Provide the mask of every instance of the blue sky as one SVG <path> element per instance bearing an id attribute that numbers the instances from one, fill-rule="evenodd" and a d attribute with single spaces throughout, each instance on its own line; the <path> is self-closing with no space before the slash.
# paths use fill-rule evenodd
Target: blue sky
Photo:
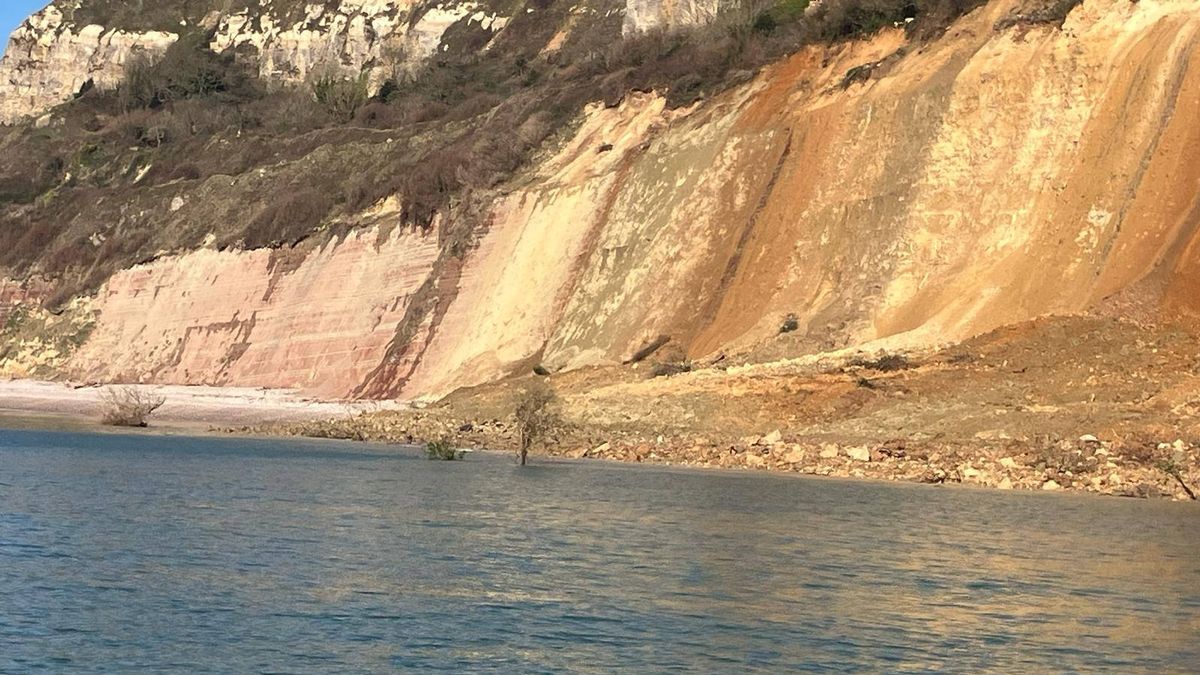
<path id="1" fill-rule="evenodd" d="M 49 3 L 49 0 L 0 0 L 0 37 L 6 47 L 9 35 L 23 20 Z"/>

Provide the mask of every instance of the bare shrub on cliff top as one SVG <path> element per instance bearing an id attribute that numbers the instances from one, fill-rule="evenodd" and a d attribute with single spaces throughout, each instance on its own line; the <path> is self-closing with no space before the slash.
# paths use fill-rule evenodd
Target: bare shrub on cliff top
<path id="1" fill-rule="evenodd" d="M 146 427 L 148 417 L 165 403 L 165 397 L 134 387 L 109 387 L 103 390 L 99 396 L 102 407 L 102 423 L 111 426 L 136 427 Z"/>
<path id="2" fill-rule="evenodd" d="M 1083 0 L 1049 0 L 1049 2 L 1027 2 L 996 23 L 993 29 L 1000 31 L 1013 27 L 1030 27 L 1044 24 L 1062 27 L 1068 16 L 1077 6 L 1081 4 Z"/>
<path id="3" fill-rule="evenodd" d="M 153 108 L 173 102 L 195 97 L 205 97 L 221 92 L 228 92 L 239 97 L 248 96 L 256 83 L 244 67 L 239 66 L 230 55 L 218 55 L 209 48 L 207 32 L 192 31 L 184 33 L 157 58 L 145 53 L 138 53 L 126 63 L 123 81 L 118 89 L 118 99 L 121 109 L 126 111 L 142 108 Z"/>
<path id="4" fill-rule="evenodd" d="M 334 73 L 326 73 L 317 78 L 310 84 L 315 102 L 321 106 L 335 119 L 343 123 L 352 121 L 359 110 L 369 101 L 368 88 L 368 73 L 364 72 L 355 77 L 351 78 Z"/>

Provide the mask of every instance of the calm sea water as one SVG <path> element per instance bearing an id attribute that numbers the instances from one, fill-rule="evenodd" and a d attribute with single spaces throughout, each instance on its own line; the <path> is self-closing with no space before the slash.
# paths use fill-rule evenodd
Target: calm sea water
<path id="1" fill-rule="evenodd" d="M 521 470 L 504 457 L 475 455 L 459 463 L 426 462 L 413 451 L 336 443 L 0 431 L 0 672 L 368 672 L 393 670 L 543 672 L 995 671 L 1200 672 L 1200 508 L 1185 504 L 658 469 L 589 463 L 539 463 Z"/>

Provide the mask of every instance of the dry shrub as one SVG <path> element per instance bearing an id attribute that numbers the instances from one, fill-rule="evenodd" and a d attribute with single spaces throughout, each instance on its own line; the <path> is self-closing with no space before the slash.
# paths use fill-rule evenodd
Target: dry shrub
<path id="1" fill-rule="evenodd" d="M 264 207 L 246 228 L 242 235 L 241 243 L 245 249 L 261 248 L 284 243 L 293 243 L 320 225 L 334 206 L 334 196 L 326 191 L 310 188 L 303 188 L 295 192 L 284 195 Z"/>
<path id="2" fill-rule="evenodd" d="M 405 174 L 400 185 L 400 192 L 404 195 L 403 214 L 404 220 L 427 228 L 431 226 L 437 213 L 444 208 L 452 196 L 461 186 L 460 178 L 464 164 L 471 159 L 463 149 L 452 147 L 448 147 L 437 152 L 431 152 L 424 157 L 416 169 Z"/>
<path id="3" fill-rule="evenodd" d="M 128 144 L 136 144 L 140 143 L 147 129 L 157 124 L 157 119 L 155 113 L 146 109 L 132 109 L 117 116 L 110 121 L 105 129 L 113 141 Z"/>
<path id="4" fill-rule="evenodd" d="M 353 120 L 356 114 L 368 101 L 368 74 L 364 72 L 356 77 L 351 78 L 336 74 L 328 73 L 317 77 L 311 84 L 314 100 L 321 106 L 335 119 L 344 123 Z"/>
<path id="5" fill-rule="evenodd" d="M 526 463 L 529 450 L 535 445 L 545 443 L 547 438 L 559 424 L 559 419 L 552 408 L 556 398 L 552 390 L 540 381 L 536 381 L 523 391 L 517 402 L 515 417 L 519 434 L 519 459 L 522 466 Z"/>
<path id="6" fill-rule="evenodd" d="M 248 120 L 247 124 L 268 134 L 278 136 L 293 136 L 324 127 L 335 121 L 326 107 L 318 103 L 311 92 L 299 87 L 281 87 L 259 98 L 246 101 L 240 108 L 240 113 Z"/>
<path id="7" fill-rule="evenodd" d="M 355 121 L 362 126 L 378 129 L 396 128 L 406 123 L 405 115 L 398 106 L 388 104 L 380 100 L 372 100 L 360 108 L 355 115 Z"/>
<path id="8" fill-rule="evenodd" d="M 108 387 L 99 394 L 102 407 L 102 423 L 106 425 L 128 427 L 146 427 L 148 417 L 166 402 L 164 397 L 132 386 Z"/>
<path id="9" fill-rule="evenodd" d="M 871 34 L 883 28 L 915 18 L 919 12 L 916 1 L 908 0 L 828 0 L 816 9 L 813 15 L 812 32 L 817 39 L 830 41 Z"/>
<path id="10" fill-rule="evenodd" d="M 856 358 L 848 362 L 847 366 L 857 367 L 880 372 L 895 372 L 914 368 L 915 364 L 902 354 L 884 354 L 879 357 L 874 359 Z"/>
<path id="11" fill-rule="evenodd" d="M 1061 28 L 1072 10 L 1080 4 L 1083 0 L 1049 0 L 1049 2 L 1034 2 L 1031 6 L 1027 6 L 1016 9 L 1008 16 L 996 23 L 995 30 L 1001 31 L 1014 26 L 1025 27 L 1040 25 L 1053 25 Z"/>
<path id="12" fill-rule="evenodd" d="M 209 49 L 209 34 L 201 32 L 190 32 L 182 35 L 157 58 L 144 52 L 136 55 L 127 62 L 122 83 L 118 89 L 118 99 L 121 108 L 126 111 L 141 108 L 154 108 L 169 103 L 196 97 L 205 97 L 221 92 L 227 92 L 234 96 L 247 95 L 255 83 L 244 68 L 237 65 L 231 55 L 218 55 Z"/>

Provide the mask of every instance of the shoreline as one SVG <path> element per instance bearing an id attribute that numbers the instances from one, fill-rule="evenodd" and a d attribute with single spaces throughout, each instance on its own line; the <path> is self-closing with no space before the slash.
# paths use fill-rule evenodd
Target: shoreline
<path id="1" fill-rule="evenodd" d="M 1038 444 L 1011 439 L 956 441 L 905 437 L 837 439 L 776 429 L 762 435 L 736 436 L 653 428 L 620 428 L 605 424 L 568 423 L 555 430 L 546 447 L 535 450 L 535 456 L 745 471 L 750 470 L 838 478 L 933 484 L 958 484 L 1004 490 L 1068 491 L 1115 496 L 1191 500 L 1183 486 L 1200 493 L 1200 445 L 1173 439 L 1140 449 L 1109 439 L 1086 435 Z M 412 410 L 397 402 L 321 401 L 283 390 L 169 385 L 136 385 L 168 399 L 143 433 L 236 436 L 268 438 L 305 437 L 417 446 L 441 438 L 461 447 L 506 454 L 515 448 L 515 427 L 509 418 L 496 414 L 468 414 L 447 405 Z M 120 429 L 99 424 L 98 397 L 104 387 L 24 380 L 0 381 L 0 427 L 106 433 Z M 1163 469 L 1172 466 L 1178 478 Z"/>
<path id="2" fill-rule="evenodd" d="M 619 433 L 612 430 L 561 428 L 549 444 L 530 456 L 697 468 L 711 470 L 753 471 L 843 479 L 965 486 L 998 490 L 1063 492 L 1137 498 L 1195 501 L 1180 484 L 1181 479 L 1194 493 L 1200 482 L 1200 447 L 1179 441 L 1161 444 L 1148 455 L 1127 456 L 1113 442 L 1088 436 L 1038 449 L 1031 446 L 935 443 L 893 440 L 881 443 L 841 444 L 807 438 L 788 438 L 777 430 L 765 435 L 723 441 L 691 436 Z M 430 440 L 442 439 L 464 448 L 488 448 L 493 452 L 515 453 L 514 423 L 498 419 L 472 420 L 447 416 L 445 409 L 433 408 L 296 424 L 228 429 L 226 433 L 332 439 L 419 446 Z M 1163 470 L 1166 459 L 1178 465 L 1179 479 Z"/>
<path id="3" fill-rule="evenodd" d="M 106 426 L 92 420 L 67 413 L 24 413 L 0 406 L 0 432 L 6 430 L 99 433 L 119 435 L 182 436 L 197 438 L 241 438 L 265 440 L 294 439 L 364 445 L 369 444 L 397 450 L 404 449 L 419 452 L 423 443 L 282 433 L 263 430 L 248 430 L 210 427 L 199 424 L 157 425 L 142 428 Z M 848 473 L 773 469 L 759 466 L 723 466 L 704 462 L 673 461 L 667 456 L 656 456 L 643 459 L 623 459 L 619 457 L 585 455 L 575 451 L 551 451 L 531 454 L 532 459 L 566 466 L 577 465 L 584 462 L 624 467 L 634 470 L 640 467 L 741 475 L 769 475 L 776 478 L 825 479 L 849 484 L 866 483 L 887 483 L 994 492 L 1040 492 L 1032 489 L 1002 489 L 972 481 L 952 480 L 935 482 L 897 478 L 884 478 Z M 1048 496 L 1158 498 L 1168 502 L 1167 495 L 1124 495 L 1068 488 L 1054 491 L 1042 491 Z M 463 447 L 471 453 L 492 456 L 512 456 L 513 451 L 482 447 Z M 1178 502 L 1188 502 L 1192 500 L 1174 499 Z"/>
<path id="4" fill-rule="evenodd" d="M 164 397 L 166 403 L 150 417 L 150 429 L 167 430 L 215 430 L 242 425 L 263 425 L 308 422 L 343 418 L 362 413 L 399 409 L 401 404 L 393 402 L 332 401 L 311 398 L 294 391 L 262 388 L 139 384 L 135 385 L 112 385 L 118 387 L 127 386 Z M 0 381 L 0 419 L 22 420 L 36 425 L 38 419 L 56 420 L 104 429 L 112 428 L 100 424 L 101 404 L 99 397 L 105 386 L 75 385 L 70 383 L 12 379 Z"/>

